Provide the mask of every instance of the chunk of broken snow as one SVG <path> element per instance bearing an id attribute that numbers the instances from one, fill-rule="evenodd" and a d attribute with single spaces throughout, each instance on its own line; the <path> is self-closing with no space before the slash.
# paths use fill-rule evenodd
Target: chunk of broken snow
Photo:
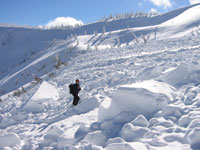
<path id="1" fill-rule="evenodd" d="M 55 86 L 45 81 L 43 81 L 43 82 L 40 86 L 38 90 L 36 92 L 32 97 L 31 100 L 34 101 L 40 100 L 43 99 L 48 99 L 57 100 L 59 98 L 59 94 L 58 91 Z"/>
<path id="2" fill-rule="evenodd" d="M 126 124 L 125 124 L 120 133 L 121 137 L 127 141 L 137 141 L 144 136 L 145 133 L 149 131 L 149 129 L 145 127 L 143 127 L 135 126 L 130 123 Z"/>
<path id="3" fill-rule="evenodd" d="M 148 122 L 146 118 L 142 115 L 138 115 L 140 116 L 136 116 L 138 117 L 130 123 L 133 124 L 135 126 L 147 127 L 148 126 Z"/>
<path id="4" fill-rule="evenodd" d="M 164 76 L 164 81 L 169 84 L 170 84 L 175 87 L 179 88 L 183 86 L 184 85 L 191 83 L 195 84 L 196 85 L 200 83 L 200 65 L 192 64 L 188 64 L 182 63 L 184 64 L 181 64 L 175 69 L 166 73 Z"/>
<path id="5" fill-rule="evenodd" d="M 113 120 L 117 122 L 126 122 L 131 121 L 136 117 L 139 115 L 143 115 L 148 118 L 149 117 L 159 110 L 163 108 L 170 102 L 174 100 L 173 99 L 175 95 L 175 89 L 171 86 L 165 83 L 152 80 L 148 80 L 150 81 L 147 81 L 136 83 L 129 85 L 124 85 L 118 88 L 113 94 L 112 99 L 106 99 L 99 108 L 99 113 L 98 118 L 100 122 L 103 122 L 107 120 Z"/>
<path id="6" fill-rule="evenodd" d="M 88 134 L 87 135 L 84 139 L 85 141 L 89 141 L 91 143 L 95 145 L 101 146 L 105 146 L 106 140 L 106 138 L 102 131 L 96 131 L 92 132 Z"/>
<path id="7" fill-rule="evenodd" d="M 40 86 L 38 90 L 35 93 L 25 105 L 23 108 L 23 110 L 27 112 L 38 113 L 43 112 L 45 108 L 46 103 L 48 103 L 48 100 L 55 100 L 59 99 L 59 95 L 58 91 L 55 86 L 52 86 L 54 85 L 47 83 L 49 82 L 44 81 Z"/>
<path id="8" fill-rule="evenodd" d="M 17 134 L 11 133 L 9 134 L 7 134 L 3 136 L 0 136 L 0 149 L 3 149 L 5 147 L 9 147 L 14 148 L 14 147 L 19 145 L 21 142 Z"/>
<path id="9" fill-rule="evenodd" d="M 173 104 L 170 104 L 166 106 L 163 110 L 161 114 L 163 117 L 168 118 L 170 116 L 175 116 L 173 117 L 180 118 L 182 115 L 181 111 L 182 113 L 182 108 L 179 106 L 177 106 Z"/>
<path id="10" fill-rule="evenodd" d="M 189 137 L 187 137 L 190 144 L 193 149 L 199 149 L 200 147 L 200 127 L 196 128 L 192 129 L 192 130 L 188 136 Z"/>
<path id="11" fill-rule="evenodd" d="M 130 143 L 126 142 L 122 142 L 124 143 L 115 143 L 111 144 L 106 147 L 106 150 L 146 150 L 148 149 L 146 145 L 142 143 L 136 142 L 128 142 Z"/>
<path id="12" fill-rule="evenodd" d="M 42 144 L 40 145 L 49 145 L 49 144 L 54 142 L 57 141 L 58 141 L 59 145 L 60 143 L 59 138 L 64 132 L 59 126 L 55 125 L 54 125 L 50 127 L 45 134 L 42 141 L 41 142 Z"/>

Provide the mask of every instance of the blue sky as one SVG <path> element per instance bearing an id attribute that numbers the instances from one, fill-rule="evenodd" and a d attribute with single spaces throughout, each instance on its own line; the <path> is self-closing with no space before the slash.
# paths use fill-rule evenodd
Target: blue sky
<path id="1" fill-rule="evenodd" d="M 29 25 L 33 26 L 42 25 L 46 25 L 50 21 L 54 20 L 58 17 L 72 17 L 78 20 L 82 20 L 85 23 L 90 23 L 98 20 L 103 18 L 104 16 L 108 16 L 112 14 L 141 11 L 145 12 L 149 12 L 152 8 L 160 12 L 166 12 L 183 6 L 187 6 L 191 4 L 191 3 L 200 2 L 200 0 L 0 0 L 0 23 L 16 24 L 23 25 Z"/>

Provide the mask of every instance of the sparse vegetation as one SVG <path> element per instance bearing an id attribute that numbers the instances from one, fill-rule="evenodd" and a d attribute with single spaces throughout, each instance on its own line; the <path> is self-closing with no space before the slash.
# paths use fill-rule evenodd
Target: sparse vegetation
<path id="1" fill-rule="evenodd" d="M 77 47 L 79 45 L 79 41 L 78 37 L 76 38 L 77 42 Z"/>
<path id="2" fill-rule="evenodd" d="M 36 71 L 39 72 L 45 68 L 45 64 L 44 64 Z"/>
<path id="3" fill-rule="evenodd" d="M 106 32 L 106 28 L 107 27 L 103 26 L 102 34 L 105 34 Z"/>
<path id="4" fill-rule="evenodd" d="M 33 75 L 33 79 L 34 83 L 38 83 L 42 81 L 43 80 L 39 77 L 35 75 Z"/>
<path id="5" fill-rule="evenodd" d="M 50 78 L 54 76 L 56 74 L 52 73 L 50 73 L 48 74 Z"/>
<path id="6" fill-rule="evenodd" d="M 157 12 L 151 12 L 147 13 L 139 11 L 140 12 L 134 12 L 136 13 L 132 12 L 124 13 L 112 15 L 112 14 L 107 17 L 104 16 L 104 20 L 113 19 L 129 18 L 142 17 L 150 17 L 155 16 L 160 14 Z"/>
<path id="7" fill-rule="evenodd" d="M 13 96 L 15 96 L 19 97 L 23 92 L 20 90 L 19 89 L 15 90 L 15 92 L 13 94 Z"/>
<path id="8" fill-rule="evenodd" d="M 0 89 L 0 95 L 1 95 L 5 94 L 5 91 Z"/>
<path id="9" fill-rule="evenodd" d="M 88 43 L 87 47 L 87 50 L 90 50 L 90 45 Z"/>
<path id="10" fill-rule="evenodd" d="M 26 93 L 26 91 L 22 85 L 21 90 L 19 89 L 15 90 L 13 94 L 13 96 L 15 96 L 19 97 L 21 94 Z"/>
<path id="11" fill-rule="evenodd" d="M 65 64 L 61 61 L 59 54 L 57 54 L 55 59 L 56 63 L 56 65 L 54 67 L 57 69 L 59 69 L 61 65 Z"/>
<path id="12" fill-rule="evenodd" d="M 117 45 L 119 48 L 121 44 L 120 41 L 119 36 L 117 36 Z"/>
<path id="13" fill-rule="evenodd" d="M 26 91 L 22 85 L 22 92 L 26 93 Z"/>
<path id="14" fill-rule="evenodd" d="M 19 83 L 18 78 L 15 83 L 15 85 L 18 85 Z"/>
<path id="15" fill-rule="evenodd" d="M 19 62 L 19 65 L 21 65 L 26 62 L 26 61 L 25 57 L 23 60 Z"/>
<path id="16" fill-rule="evenodd" d="M 71 45 L 69 48 L 69 52 L 71 53 L 73 48 L 72 47 Z"/>
<path id="17" fill-rule="evenodd" d="M 95 29 L 94 34 L 96 37 L 98 34 L 98 33 Z"/>
<path id="18" fill-rule="evenodd" d="M 147 44 L 147 37 L 143 35 L 141 36 L 145 44 L 146 42 Z"/>
<path id="19" fill-rule="evenodd" d="M 95 50 L 98 50 L 98 46 L 96 44 L 95 46 Z"/>
<path id="20" fill-rule="evenodd" d="M 8 31 L 5 35 L 5 36 L 1 45 L 2 45 L 2 47 L 8 44 L 12 39 L 12 31 Z"/>
<path id="21" fill-rule="evenodd" d="M 37 52 L 31 51 L 31 56 L 35 55 L 36 53 Z"/>

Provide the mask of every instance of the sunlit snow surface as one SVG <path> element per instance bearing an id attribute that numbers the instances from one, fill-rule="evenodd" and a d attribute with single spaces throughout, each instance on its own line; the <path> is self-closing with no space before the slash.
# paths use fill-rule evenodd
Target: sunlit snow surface
<path id="1" fill-rule="evenodd" d="M 42 80 L 39 84 L 27 83 L 24 87 L 27 92 L 22 94 L 18 97 L 14 96 L 12 92 L 1 97 L 0 108 L 0 149 L 5 150 L 31 150 L 29 149 L 48 150 L 52 149 L 59 150 L 156 150 L 200 150 L 200 84 L 200 31 L 195 28 L 195 32 L 191 32 L 183 37 L 176 38 L 152 39 L 146 43 L 141 42 L 136 44 L 130 44 L 125 46 L 111 48 L 104 45 L 100 46 L 98 50 L 94 48 L 87 51 L 87 44 L 83 44 L 92 36 L 81 36 L 79 46 L 73 49 L 73 52 L 64 51 L 67 47 L 69 43 L 69 39 L 55 44 L 50 52 L 48 51 L 41 57 L 30 63 L 28 68 L 34 70 L 30 66 L 37 65 L 37 60 L 44 60 L 57 52 L 69 59 L 66 65 L 62 65 L 59 70 L 49 67 L 54 75 L 50 77 L 48 75 L 42 76 Z M 82 89 L 80 93 L 81 102 L 75 107 L 72 106 L 72 97 L 69 93 L 68 85 L 73 82 L 76 78 L 80 79 Z M 50 63 L 52 58 L 45 62 Z M 198 6 L 193 10 L 197 11 Z M 163 34 L 168 33 L 166 30 Z M 192 8 L 187 11 L 192 11 Z"/>

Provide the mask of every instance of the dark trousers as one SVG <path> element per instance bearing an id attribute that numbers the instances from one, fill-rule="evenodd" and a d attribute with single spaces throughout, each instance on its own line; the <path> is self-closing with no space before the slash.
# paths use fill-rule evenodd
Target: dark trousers
<path id="1" fill-rule="evenodd" d="M 76 106 L 77 105 L 80 98 L 79 98 L 78 94 L 72 94 L 74 98 L 73 101 L 73 105 Z"/>

